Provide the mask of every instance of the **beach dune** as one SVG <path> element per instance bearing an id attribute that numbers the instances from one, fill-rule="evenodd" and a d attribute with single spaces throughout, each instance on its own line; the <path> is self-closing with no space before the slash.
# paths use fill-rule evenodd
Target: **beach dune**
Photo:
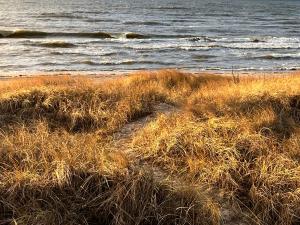
<path id="1" fill-rule="evenodd" d="M 54 75 L 8 78 L 0 81 L 0 224 L 113 224 L 117 225 L 140 224 L 206 224 L 296 224 L 300 215 L 299 209 L 299 161 L 300 81 L 299 72 L 276 74 L 235 74 L 190 73 L 173 70 L 141 71 L 117 77 L 107 76 Z"/>

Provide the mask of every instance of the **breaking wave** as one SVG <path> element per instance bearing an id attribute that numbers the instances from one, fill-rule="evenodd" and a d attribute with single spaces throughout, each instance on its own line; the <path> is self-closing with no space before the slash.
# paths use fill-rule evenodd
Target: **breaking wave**
<path id="1" fill-rule="evenodd" d="M 0 30 L 0 38 L 37 38 L 58 37 L 62 37 L 85 38 L 115 38 L 122 37 L 128 39 L 152 39 L 150 38 L 159 39 L 184 39 L 189 38 L 193 41 L 198 41 L 199 37 L 193 35 L 183 34 L 169 34 L 171 35 L 165 34 L 143 34 L 131 32 L 122 33 L 116 34 L 118 33 L 111 34 L 113 33 L 101 32 L 50 32 L 30 30 L 24 30 L 19 30 L 8 31 L 4 30 Z M 205 37 L 200 37 L 206 41 L 210 41 L 212 42 L 215 40 Z"/>
<path id="2" fill-rule="evenodd" d="M 46 32 L 40 31 L 22 30 L 17 30 L 13 31 L 0 31 L 0 38 L 36 38 L 55 37 L 68 37 L 87 38 L 112 38 L 111 34 L 103 32 L 80 32 L 76 33 L 72 32 L 71 33 L 57 32 Z"/>

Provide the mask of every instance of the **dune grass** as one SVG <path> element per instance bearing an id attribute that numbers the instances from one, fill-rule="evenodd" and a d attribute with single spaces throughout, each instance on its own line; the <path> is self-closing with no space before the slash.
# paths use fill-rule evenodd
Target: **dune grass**
<path id="1" fill-rule="evenodd" d="M 126 77 L 101 82 L 81 76 L 52 76 L 13 79 L 0 82 L 0 224 L 112 224 L 116 225 L 185 224 L 229 224 L 224 214 L 225 205 L 232 205 L 240 216 L 248 219 L 248 223 L 290 225 L 300 223 L 300 174 L 299 159 L 300 135 L 299 131 L 300 111 L 300 77 L 292 76 L 262 79 L 253 77 L 241 77 L 237 83 L 230 77 L 210 75 L 194 75 L 172 70 L 153 72 L 141 71 Z M 156 112 L 154 107 L 163 103 L 178 109 L 172 113 L 159 115 L 147 123 L 128 140 L 129 144 L 117 150 L 114 144 L 114 135 L 126 125 Z"/>

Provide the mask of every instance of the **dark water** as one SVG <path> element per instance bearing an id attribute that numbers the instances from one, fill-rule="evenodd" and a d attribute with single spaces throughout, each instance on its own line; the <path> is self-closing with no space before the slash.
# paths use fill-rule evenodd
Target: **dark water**
<path id="1" fill-rule="evenodd" d="M 284 70 L 300 68 L 300 0 L 147 0 L 104 0 L 100 1 L 92 0 L 0 0 L 0 73 L 15 72 L 54 71 L 60 70 L 69 71 L 99 71 L 168 68 L 179 68 L 195 70 L 225 70 L 229 69 Z"/>

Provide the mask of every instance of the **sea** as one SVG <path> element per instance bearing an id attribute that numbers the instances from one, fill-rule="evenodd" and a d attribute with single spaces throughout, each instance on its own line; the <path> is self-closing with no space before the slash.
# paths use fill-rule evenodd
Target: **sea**
<path id="1" fill-rule="evenodd" d="M 198 71 L 256 70 L 269 71 L 293 70 L 300 69 L 300 0 L 0 0 L 0 75 L 12 73 L 52 72 L 59 71 L 84 71 L 88 72 L 105 71 L 128 71 L 144 69 L 177 68 L 185 70 Z"/>

